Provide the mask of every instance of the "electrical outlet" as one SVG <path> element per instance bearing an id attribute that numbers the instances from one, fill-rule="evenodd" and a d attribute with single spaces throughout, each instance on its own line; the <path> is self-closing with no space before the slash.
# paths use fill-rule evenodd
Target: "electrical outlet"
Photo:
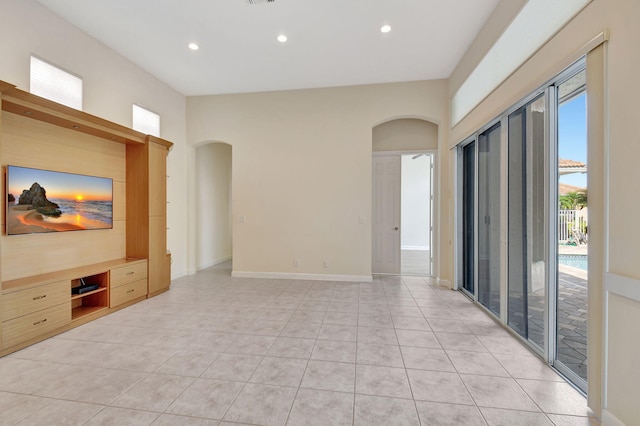
<path id="1" fill-rule="evenodd" d="M 329 266 L 327 261 L 323 261 L 322 266 L 324 268 L 328 268 Z"/>
<path id="2" fill-rule="evenodd" d="M 299 268 L 300 264 L 299 260 L 294 260 L 293 262 L 293 266 L 297 268 L 298 266 Z"/>

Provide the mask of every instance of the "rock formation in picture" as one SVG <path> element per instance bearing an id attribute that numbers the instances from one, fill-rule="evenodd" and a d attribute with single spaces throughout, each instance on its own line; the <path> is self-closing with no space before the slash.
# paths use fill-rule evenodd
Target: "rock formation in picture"
<path id="1" fill-rule="evenodd" d="M 34 182 L 29 190 L 24 189 L 19 198 L 18 205 L 30 205 L 43 215 L 59 217 L 62 213 L 59 207 L 59 205 L 50 201 L 46 197 L 46 190 L 36 182 Z"/>

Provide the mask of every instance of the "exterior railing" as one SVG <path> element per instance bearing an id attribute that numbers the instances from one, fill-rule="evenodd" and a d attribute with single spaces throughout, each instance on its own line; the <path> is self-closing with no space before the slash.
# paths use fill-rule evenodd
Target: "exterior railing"
<path id="1" fill-rule="evenodd" d="M 586 243 L 588 227 L 588 214 L 587 207 L 579 210 L 558 210 L 558 239 L 560 243 L 564 243 L 573 242 L 577 244 Z"/>

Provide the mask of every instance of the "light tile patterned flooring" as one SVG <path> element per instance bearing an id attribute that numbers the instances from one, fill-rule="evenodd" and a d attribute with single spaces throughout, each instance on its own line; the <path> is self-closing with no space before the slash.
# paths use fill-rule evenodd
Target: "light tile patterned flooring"
<path id="1" fill-rule="evenodd" d="M 230 425 L 234 424 L 287 425 L 593 425 L 600 424 L 589 415 L 584 398 L 461 294 L 435 286 L 427 277 L 383 277 L 370 284 L 230 278 L 229 264 L 174 281 L 168 292 L 0 359 L 0 425 Z"/>

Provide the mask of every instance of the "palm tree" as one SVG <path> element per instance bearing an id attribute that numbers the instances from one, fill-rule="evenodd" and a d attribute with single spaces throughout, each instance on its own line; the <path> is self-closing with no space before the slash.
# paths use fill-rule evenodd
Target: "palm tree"
<path id="1" fill-rule="evenodd" d="M 565 210 L 578 210 L 583 208 L 587 206 L 587 189 L 579 191 L 571 192 L 564 195 L 559 195 L 559 205 L 560 209 Z"/>

